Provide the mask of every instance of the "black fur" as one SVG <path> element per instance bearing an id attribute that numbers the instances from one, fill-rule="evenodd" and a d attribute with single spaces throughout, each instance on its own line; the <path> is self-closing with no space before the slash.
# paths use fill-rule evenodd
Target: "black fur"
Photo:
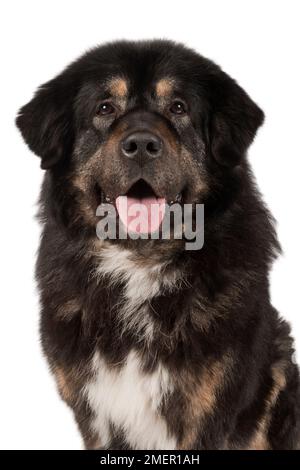
<path id="1" fill-rule="evenodd" d="M 213 63 L 181 45 L 165 41 L 139 42 L 119 42 L 97 47 L 72 64 L 57 77 L 41 87 L 33 99 L 20 110 L 17 123 L 29 148 L 41 158 L 41 167 L 47 170 L 39 203 L 43 232 L 37 266 L 37 276 L 41 298 L 41 334 L 44 351 L 54 373 L 64 371 L 63 397 L 73 409 L 87 447 L 91 449 L 100 445 L 90 426 L 92 413 L 81 390 L 91 377 L 91 358 L 97 348 L 109 367 L 123 362 L 132 348 L 140 353 L 145 374 L 150 373 L 160 362 L 176 378 L 174 391 L 159 410 L 179 448 L 215 449 L 230 448 L 250 448 L 291 449 L 299 446 L 299 379 L 297 367 L 292 360 L 293 349 L 288 327 L 270 304 L 268 274 L 272 262 L 280 250 L 273 226 L 273 220 L 261 199 L 247 162 L 246 152 L 263 120 L 263 113 L 238 84 Z M 181 150 L 157 170 L 153 167 L 147 176 L 158 192 L 170 197 L 181 190 L 187 202 L 205 203 L 205 245 L 199 252 L 184 251 L 181 241 L 118 241 L 110 242 L 131 250 L 139 264 L 145 267 L 152 258 L 172 260 L 168 269 L 184 272 L 185 281 L 176 292 L 162 291 L 149 302 L 148 312 L 155 326 L 153 341 L 148 345 L 133 328 L 121 333 L 118 315 L 123 283 L 112 285 L 91 275 L 99 260 L 91 248 L 96 239 L 94 214 L 100 191 L 115 197 L 136 179 L 135 170 L 123 167 L 116 150 L 108 156 L 106 145 L 116 136 L 121 125 L 128 125 L 135 116 L 146 116 L 147 126 L 155 126 L 167 135 L 166 143 L 173 140 Z M 103 88 L 108 79 L 124 76 L 130 84 L 127 108 L 108 125 L 93 126 L 99 102 L 106 97 Z M 183 125 L 167 114 L 150 106 L 154 83 L 166 77 L 175 80 L 177 93 L 188 103 L 189 121 Z M 199 396 L 203 391 L 202 377 L 211 377 L 211 364 L 221 364 L 229 356 L 230 366 L 217 388 L 214 405 L 204 414 L 199 411 L 192 391 L 199 387 Z M 129 448 L 125 431 L 111 424 L 111 448 Z M 93 173 L 83 191 L 74 183 L 76 177 L 93 164 Z M 185 168 L 179 157 L 183 147 L 189 156 Z M 101 159 L 95 164 L 92 159 L 99 147 L 103 149 Z M 198 189 L 199 180 L 205 183 L 206 190 Z M 69 313 L 66 305 L 72 306 Z"/>

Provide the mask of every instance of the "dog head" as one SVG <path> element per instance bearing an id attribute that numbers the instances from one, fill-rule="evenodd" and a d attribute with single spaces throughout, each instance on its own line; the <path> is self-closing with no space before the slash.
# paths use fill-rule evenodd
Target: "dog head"
<path id="1" fill-rule="evenodd" d="M 219 195 L 227 193 L 233 177 L 244 164 L 246 151 L 263 121 L 263 113 L 238 84 L 213 63 L 181 45 L 166 41 L 146 42 L 120 42 L 97 47 L 72 64 L 58 76 L 41 87 L 32 100 L 21 109 L 16 122 L 30 149 L 40 157 L 42 168 L 47 170 L 48 184 L 52 185 L 51 202 L 66 224 L 75 225 L 80 221 L 81 227 L 95 227 L 97 206 L 102 202 L 110 202 L 116 206 L 120 216 L 124 218 L 123 199 L 129 204 L 144 202 L 146 206 L 151 204 L 196 203 L 215 201 L 216 187 Z"/>

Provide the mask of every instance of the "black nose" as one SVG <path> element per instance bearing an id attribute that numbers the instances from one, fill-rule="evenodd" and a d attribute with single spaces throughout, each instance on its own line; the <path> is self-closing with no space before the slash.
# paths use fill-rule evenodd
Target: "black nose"
<path id="1" fill-rule="evenodd" d="M 131 134 L 124 139 L 121 144 L 121 150 L 124 156 L 131 159 L 138 161 L 142 164 L 148 161 L 156 158 L 160 156 L 162 152 L 163 144 L 160 138 L 154 134 L 150 132 L 146 131 L 138 131 Z"/>

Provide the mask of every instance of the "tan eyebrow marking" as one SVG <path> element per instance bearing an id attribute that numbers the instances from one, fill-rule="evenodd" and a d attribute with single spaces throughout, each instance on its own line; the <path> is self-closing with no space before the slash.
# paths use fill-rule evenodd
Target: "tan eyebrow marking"
<path id="1" fill-rule="evenodd" d="M 162 98 L 167 96 L 170 95 L 173 90 L 174 86 L 174 80 L 170 78 L 166 78 L 159 80 L 156 85 L 156 92 L 157 96 Z"/>
<path id="2" fill-rule="evenodd" d="M 124 98 L 127 96 L 128 88 L 126 80 L 122 78 L 118 77 L 110 80 L 108 86 L 109 90 L 112 95 L 117 97 L 120 98 Z"/>

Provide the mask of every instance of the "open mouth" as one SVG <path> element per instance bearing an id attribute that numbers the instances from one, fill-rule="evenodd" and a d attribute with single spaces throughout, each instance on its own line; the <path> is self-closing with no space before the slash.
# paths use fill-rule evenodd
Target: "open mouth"
<path id="1" fill-rule="evenodd" d="M 118 196 L 116 200 L 116 206 L 121 220 L 128 233 L 152 233 L 158 230 L 164 217 L 166 206 L 166 199 L 157 196 L 151 186 L 144 180 L 140 179 L 130 188 L 126 195 Z"/>

